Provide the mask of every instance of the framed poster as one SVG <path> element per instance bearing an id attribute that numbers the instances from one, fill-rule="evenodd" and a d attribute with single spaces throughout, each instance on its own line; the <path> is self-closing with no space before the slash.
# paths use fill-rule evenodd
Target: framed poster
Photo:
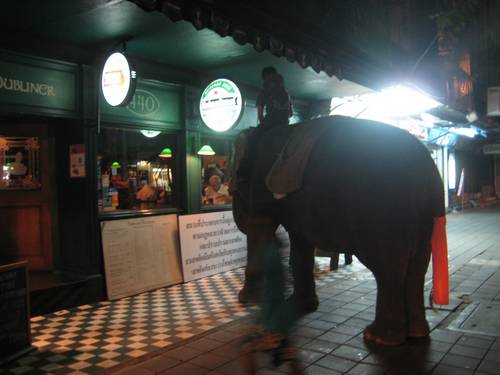
<path id="1" fill-rule="evenodd" d="M 0 137 L 0 190 L 26 190 L 37 189 L 41 188 L 39 170 L 39 143 L 37 137 Z"/>

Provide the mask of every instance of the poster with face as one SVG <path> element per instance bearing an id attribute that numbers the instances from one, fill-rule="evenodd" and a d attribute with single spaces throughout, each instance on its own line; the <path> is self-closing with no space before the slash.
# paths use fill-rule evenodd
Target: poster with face
<path id="1" fill-rule="evenodd" d="M 39 171 L 39 147 L 38 138 L 34 137 L 0 137 L 0 189 L 4 190 L 11 189 L 36 189 L 40 188 Z"/>

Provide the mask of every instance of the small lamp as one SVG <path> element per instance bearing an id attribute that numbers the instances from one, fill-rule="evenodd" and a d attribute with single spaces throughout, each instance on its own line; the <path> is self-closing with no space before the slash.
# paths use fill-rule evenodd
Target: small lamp
<path id="1" fill-rule="evenodd" d="M 211 155 L 215 155 L 215 152 L 210 145 L 203 145 L 197 153 L 199 155 L 207 156 Z"/>
<path id="2" fill-rule="evenodd" d="M 157 136 L 161 133 L 161 131 L 147 130 L 140 130 L 140 131 L 144 136 L 149 138 L 153 138 Z"/>
<path id="3" fill-rule="evenodd" d="M 158 156 L 161 158 L 172 158 L 173 154 L 171 149 L 167 147 L 162 150 Z"/>
<path id="4" fill-rule="evenodd" d="M 119 162 L 116 161 L 112 163 L 111 166 L 113 168 L 120 168 L 121 166 Z"/>

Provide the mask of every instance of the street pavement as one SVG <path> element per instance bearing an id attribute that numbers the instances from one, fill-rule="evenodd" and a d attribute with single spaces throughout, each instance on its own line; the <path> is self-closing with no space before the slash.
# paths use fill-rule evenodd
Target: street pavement
<path id="1" fill-rule="evenodd" d="M 500 205 L 487 208 L 469 210 L 449 214 L 447 229 L 448 236 L 451 303 L 446 306 L 427 306 L 427 317 L 432 329 L 429 340 L 414 340 L 397 347 L 378 347 L 366 344 L 362 337 L 362 330 L 373 319 L 376 296 L 375 282 L 371 273 L 355 259 L 352 265 L 346 266 L 341 264 L 338 278 L 318 278 L 318 291 L 321 302 L 318 310 L 301 319 L 293 333 L 293 342 L 299 348 L 302 365 L 305 373 L 322 375 L 331 374 L 367 375 L 424 374 L 443 375 L 500 374 Z M 188 375 L 195 374 L 232 375 L 243 374 L 241 340 L 252 317 L 243 317 L 176 344 L 114 367 L 105 372 L 123 375 L 177 374 Z M 267 354 L 259 354 L 257 374 L 282 374 L 289 370 L 285 365 L 275 368 Z M 328 260 L 319 258 L 319 274 L 327 272 Z M 426 301 L 431 287 L 431 266 L 426 277 Z"/>

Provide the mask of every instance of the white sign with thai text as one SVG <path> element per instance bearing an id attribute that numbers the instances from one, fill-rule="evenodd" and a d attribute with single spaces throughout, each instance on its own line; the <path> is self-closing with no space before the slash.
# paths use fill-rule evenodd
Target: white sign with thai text
<path id="1" fill-rule="evenodd" d="M 177 234 L 178 230 L 177 221 L 177 215 L 164 215 L 158 216 L 119 220 L 101 222 L 102 232 L 102 242 L 106 281 L 108 298 L 112 300 L 171 285 L 182 282 L 178 241 Z"/>
<path id="2" fill-rule="evenodd" d="M 193 280 L 238 268 L 246 265 L 246 255 L 247 251 L 246 242 L 246 236 L 240 232 L 235 223 L 231 211 L 218 212 L 179 216 L 179 227 L 182 261 L 182 266 L 185 282 Z"/>

